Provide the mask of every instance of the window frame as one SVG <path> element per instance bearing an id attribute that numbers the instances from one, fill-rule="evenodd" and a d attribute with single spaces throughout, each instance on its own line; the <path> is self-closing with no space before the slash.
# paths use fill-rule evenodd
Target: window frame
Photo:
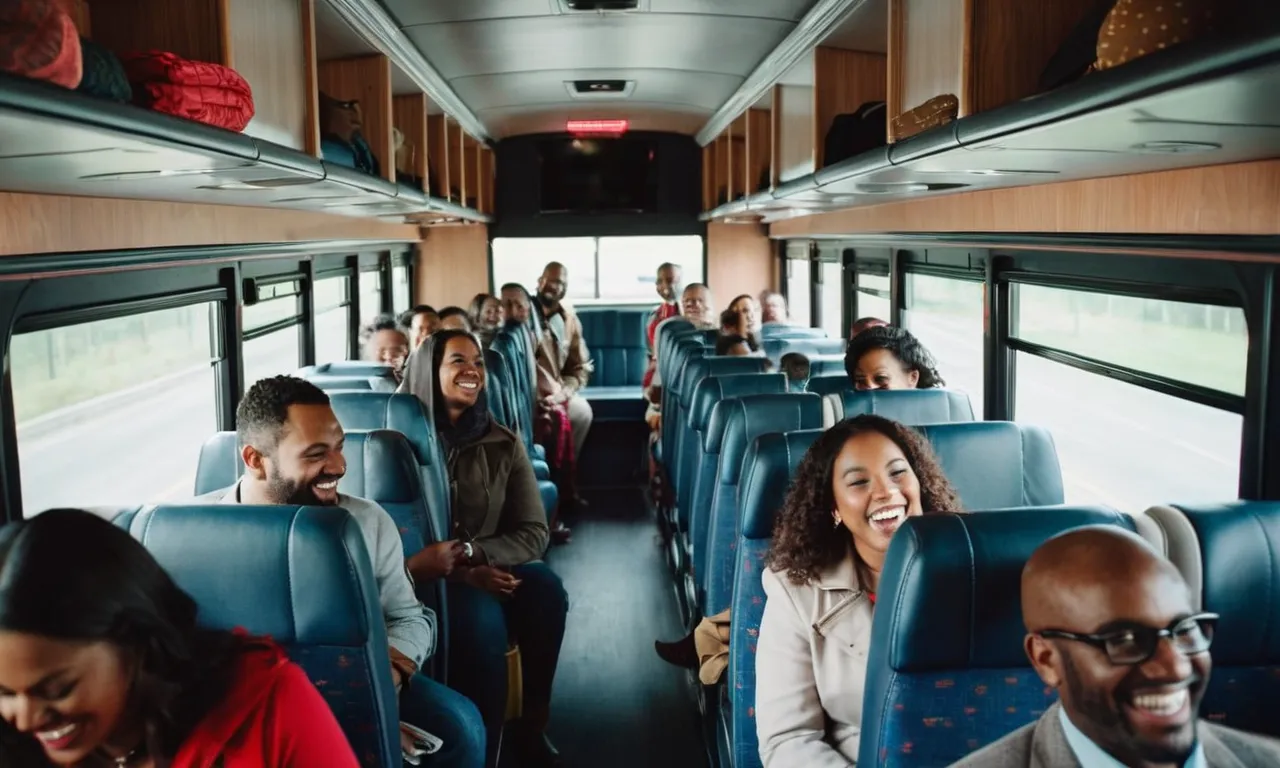
<path id="1" fill-rule="evenodd" d="M 656 234 L 612 234 L 590 235 L 569 234 L 546 239 L 591 239 L 593 246 L 593 279 L 592 297 L 574 297 L 569 300 L 576 306 L 650 306 L 655 303 L 652 298 L 634 299 L 601 297 L 600 242 L 603 238 L 618 239 L 637 237 L 699 237 L 701 245 L 699 251 L 701 278 L 697 281 L 685 281 L 706 283 L 707 275 L 707 237 L 705 232 L 698 233 Z M 506 280 L 499 281 L 496 275 L 493 242 L 499 238 L 491 237 L 488 242 L 487 250 L 489 281 L 489 294 L 497 295 L 500 284 L 505 284 Z M 521 240 L 531 240 L 540 238 L 503 235 L 502 239 Z"/>

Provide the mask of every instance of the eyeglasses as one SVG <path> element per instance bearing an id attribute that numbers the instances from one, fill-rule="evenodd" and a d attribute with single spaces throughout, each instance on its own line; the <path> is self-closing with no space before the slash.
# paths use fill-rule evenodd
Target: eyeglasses
<path id="1" fill-rule="evenodd" d="M 1082 642 L 1093 646 L 1105 652 L 1112 664 L 1126 666 L 1142 664 L 1154 656 L 1161 638 L 1168 637 L 1176 649 L 1184 655 L 1190 656 L 1207 651 L 1211 645 L 1218 615 L 1213 613 L 1201 613 L 1175 620 L 1162 630 L 1140 625 L 1125 626 L 1101 634 L 1086 634 L 1050 629 L 1035 633 L 1044 638 L 1058 638 Z"/>

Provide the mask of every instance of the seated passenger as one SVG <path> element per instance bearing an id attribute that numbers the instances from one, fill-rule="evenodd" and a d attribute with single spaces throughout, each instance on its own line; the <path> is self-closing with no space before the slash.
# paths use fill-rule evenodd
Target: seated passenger
<path id="1" fill-rule="evenodd" d="M 816 570 L 813 576 L 832 589 L 837 577 L 856 585 L 874 593 L 888 540 L 908 515 L 963 511 L 957 497 L 926 440 L 907 426 L 873 415 L 861 415 L 832 426 L 810 448 L 802 462 L 775 525 L 771 563 L 776 570 L 809 565 Z M 673 665 L 699 669 L 704 685 L 717 681 L 726 665 L 729 611 L 704 619 L 693 634 L 673 643 L 656 642 L 658 655 Z M 804 701 L 765 702 L 765 712 L 780 715 L 778 720 L 761 719 L 761 691 L 788 686 L 795 696 L 796 680 L 784 685 L 776 675 L 767 684 L 758 681 L 757 725 L 778 731 L 779 743 L 788 739 L 812 740 L 803 730 L 781 735 L 790 722 L 781 713 L 786 707 L 797 707 L 811 723 L 814 691 L 806 691 Z M 799 601 L 821 599 L 827 594 L 794 574 L 784 587 L 778 575 L 764 574 L 765 587 L 770 596 L 785 588 Z M 770 642 L 795 645 L 805 639 L 787 636 L 787 614 L 766 609 L 765 620 L 777 627 Z M 845 713 L 845 706 L 861 709 L 861 670 L 857 674 L 856 701 L 843 702 L 835 714 Z M 776 765 L 801 765 L 785 750 L 780 751 Z M 895 507 L 899 516 L 875 521 L 869 519 Z M 757 653 L 758 677 L 785 671 L 759 669 L 763 657 Z M 765 731 L 761 730 L 762 756 L 767 768 L 770 758 L 764 755 Z M 799 754 L 803 758 L 821 755 L 804 748 Z M 823 657 L 817 661 L 834 666 L 837 660 Z M 856 637 L 869 630 L 858 626 Z M 850 755 L 856 758 L 856 737 Z"/>
<path id="2" fill-rule="evenodd" d="M 386 621 L 396 687 L 410 689 L 402 698 L 401 719 L 434 734 L 445 743 L 431 758 L 430 766 L 481 766 L 484 757 L 479 712 L 465 697 L 416 672 L 435 650 L 435 614 L 419 602 L 406 567 L 406 557 L 396 523 L 384 509 L 372 501 L 340 493 L 336 486 L 347 470 L 342 451 L 344 434 L 324 392 L 308 381 L 285 375 L 258 380 L 247 392 L 237 408 L 236 419 L 245 473 L 236 485 L 199 497 L 202 503 L 339 506 L 347 511 L 360 527 L 377 580 L 381 607 Z M 454 542 L 443 542 L 427 549 L 442 559 L 460 556 L 461 546 Z"/>
<path id="3" fill-rule="evenodd" d="M 718 356 L 750 356 L 754 354 L 750 341 L 747 337 L 735 334 L 722 334 L 717 338 L 713 353 Z"/>
<path id="4" fill-rule="evenodd" d="M 641 386 L 646 388 L 650 385 L 656 366 L 656 328 L 665 320 L 680 315 L 680 309 L 677 300 L 681 290 L 680 286 L 682 271 L 680 266 L 665 261 L 656 271 L 655 289 L 662 301 L 648 316 L 645 327 L 648 352 L 648 362 Z"/>
<path id="5" fill-rule="evenodd" d="M 747 313 L 731 308 L 720 313 L 719 339 L 728 336 L 741 338 L 746 341 L 751 352 L 758 351 L 761 347 L 758 332 L 752 330 L 750 317 Z"/>
<path id="6" fill-rule="evenodd" d="M 542 331 L 537 348 L 537 385 L 540 408 L 547 412 L 563 407 L 570 421 L 573 453 L 575 459 L 580 458 L 593 420 L 593 412 L 589 402 L 578 393 L 587 385 L 594 368 L 583 334 L 582 326 L 575 312 L 564 303 L 568 287 L 568 271 L 561 263 L 551 262 L 546 266 L 538 284 L 538 302 Z M 586 503 L 576 494 L 576 482 L 571 481 L 567 487 L 561 486 L 561 497 L 580 510 L 585 509 Z M 547 453 L 551 453 L 554 445 L 547 445 Z"/>
<path id="7" fill-rule="evenodd" d="M 428 305 L 417 305 L 401 315 L 399 321 L 402 328 L 408 329 L 412 349 L 416 350 L 426 338 L 440 326 L 440 319 L 435 309 Z"/>
<path id="8" fill-rule="evenodd" d="M 811 365 L 808 357 L 800 353 L 791 352 L 783 355 L 780 360 L 780 367 L 787 378 L 789 391 L 796 392 L 804 392 L 811 375 Z"/>
<path id="9" fill-rule="evenodd" d="M 395 318 L 388 314 L 384 314 L 377 317 L 362 329 L 361 336 L 364 340 L 362 347 L 362 357 L 365 361 L 382 363 L 391 367 L 397 384 L 403 379 L 404 364 L 411 350 L 408 337 Z"/>
<path id="10" fill-rule="evenodd" d="M 742 334 L 758 339 L 761 326 L 761 315 L 759 305 L 754 298 L 749 295 L 744 294 L 736 297 L 729 303 L 727 309 L 740 313 L 746 325 L 746 333 Z"/>
<path id="11" fill-rule="evenodd" d="M 470 317 L 466 310 L 456 306 L 448 306 L 439 311 L 440 324 L 437 330 L 448 329 L 468 331 L 472 330 Z"/>
<path id="12" fill-rule="evenodd" d="M 914 335 L 902 328 L 891 326 L 877 326 L 863 331 L 848 343 L 845 359 L 845 369 L 856 390 L 923 389 L 946 386 L 937 370 L 933 357 Z"/>
<path id="13" fill-rule="evenodd" d="M 786 299 L 782 294 L 771 290 L 765 290 L 760 295 L 759 302 L 761 309 L 763 323 L 790 324 Z"/>
<path id="14" fill-rule="evenodd" d="M 873 327 L 880 327 L 890 325 L 886 321 L 873 317 L 864 317 L 857 320 L 852 324 L 849 337 L 850 340 L 863 331 Z"/>
<path id="15" fill-rule="evenodd" d="M 488 348 L 497 332 L 503 326 L 503 306 L 499 299 L 489 294 L 479 293 L 473 299 L 468 310 L 468 318 L 476 334 L 481 341 L 484 348 Z"/>
<path id="16" fill-rule="evenodd" d="M 878 416 L 860 415 L 829 428 L 806 452 L 775 525 L 768 567 L 761 578 L 768 597 L 761 622 L 756 658 L 757 681 L 755 709 L 761 759 L 765 768 L 856 765 L 859 746 L 867 653 L 880 575 L 891 538 L 908 517 L 961 511 L 960 502 L 926 439 L 910 428 Z"/>
<path id="17" fill-rule="evenodd" d="M 1022 614 L 1027 631 L 1024 644 L 1029 660 L 1046 686 L 1056 689 L 1060 698 L 1039 719 L 953 764 L 965 768 L 1025 768 L 1058 765 L 1202 768 L 1222 766 L 1280 766 L 1280 741 L 1235 730 L 1198 718 L 1199 707 L 1211 674 L 1210 648 L 1217 615 L 1194 611 L 1189 588 L 1178 570 L 1139 536 L 1116 527 L 1088 526 L 1057 535 L 1038 547 L 1024 567 L 1021 579 Z"/>
<path id="18" fill-rule="evenodd" d="M 462 331 L 444 330 L 432 336 L 411 362 L 403 389 L 416 395 L 431 414 L 448 457 L 449 477 L 454 487 L 452 530 L 464 544 L 465 553 L 450 577 L 448 592 L 450 643 L 450 682 L 479 705 L 488 733 L 488 762 L 495 763 L 506 708 L 508 638 L 514 638 L 521 651 L 523 718 L 514 724 L 515 745 L 522 768 L 559 765 L 558 753 L 546 737 L 552 688 L 565 628 L 568 600 L 560 579 L 541 559 L 548 545 L 548 525 L 531 463 L 520 438 L 493 420 L 486 404 L 484 356 L 475 337 Z"/>
<path id="19" fill-rule="evenodd" d="M 268 638 L 199 629 L 195 601 L 178 587 L 141 543 L 109 522 L 82 510 L 56 509 L 0 528 L 0 764 L 9 768 L 44 768 L 48 766 L 168 766 L 172 768 L 204 768 L 215 765 L 279 768 L 355 768 L 360 764 L 327 703 L 297 665 Z"/>

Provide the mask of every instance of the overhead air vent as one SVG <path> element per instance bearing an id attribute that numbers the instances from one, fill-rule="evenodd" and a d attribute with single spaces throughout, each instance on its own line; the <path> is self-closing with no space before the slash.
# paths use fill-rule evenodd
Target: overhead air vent
<path id="1" fill-rule="evenodd" d="M 568 11 L 583 12 L 636 10 L 639 5 L 639 0 L 560 0 Z"/>
<path id="2" fill-rule="evenodd" d="M 584 80 L 565 81 L 565 86 L 571 98 L 576 99 L 624 99 L 631 95 L 635 87 L 635 80 L 610 79 Z"/>

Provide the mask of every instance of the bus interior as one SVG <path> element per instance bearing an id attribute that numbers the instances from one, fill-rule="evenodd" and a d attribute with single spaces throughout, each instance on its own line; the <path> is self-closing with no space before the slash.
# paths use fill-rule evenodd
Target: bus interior
<path id="1" fill-rule="evenodd" d="M 71 26 L 34 30 L 0 9 L 0 37 L 51 34 L 75 68 L 0 60 L 0 321 L 5 359 L 0 412 L 0 519 L 15 522 L 58 506 L 95 509 L 126 526 L 141 507 L 177 505 L 242 472 L 235 457 L 213 468 L 208 445 L 236 428 L 236 405 L 256 380 L 288 373 L 313 380 L 336 398 L 413 397 L 369 392 L 383 368 L 362 361 L 368 326 L 380 316 L 458 305 L 517 283 L 536 297 L 546 265 L 558 262 L 595 371 L 581 392 L 594 416 L 573 468 L 582 507 L 562 487 L 552 501 L 569 529 L 544 555 L 570 597 L 548 731 L 566 766 L 762 768 L 754 721 L 754 650 L 764 598 L 759 575 L 778 511 L 801 456 L 823 430 L 860 413 L 882 413 L 922 430 L 973 519 L 1006 514 L 1007 531 L 976 522 L 967 539 L 933 539 L 969 555 L 933 563 L 925 537 L 895 537 L 884 573 L 902 588 L 878 603 L 869 658 L 858 766 L 944 766 L 1034 720 L 1047 704 L 1001 688 L 1034 675 L 1023 652 L 1016 575 L 1035 545 L 1072 526 L 1102 522 L 1137 530 L 1180 568 L 1203 608 L 1220 614 L 1213 680 L 1203 706 L 1223 725 L 1279 736 L 1280 686 L 1280 99 L 1280 12 L 1269 2 L 1180 3 L 1168 19 L 1136 0 L 60 0 L 44 4 Z M 790 320 L 763 327 L 759 354 L 721 365 L 712 331 L 651 334 L 662 265 L 708 288 L 715 318 L 738 296 L 782 295 Z M 919 412 L 855 388 L 843 359 L 852 324 L 868 316 L 908 330 L 930 351 L 947 386 Z M 691 633 L 704 616 L 732 607 L 727 668 L 714 686 L 654 655 L 654 642 Z M 487 377 L 506 404 L 505 424 L 531 445 L 536 389 L 508 358 Z M 812 371 L 799 391 L 761 373 L 788 353 L 807 355 Z M 646 369 L 661 376 L 660 427 L 646 422 Z M 175 574 L 209 542 L 191 539 L 175 554 Z M 222 572 L 179 583 L 237 579 L 233 556 Z M 398 423 L 358 424 L 338 414 L 349 433 Z M 384 753 L 364 765 L 400 765 Z"/>

